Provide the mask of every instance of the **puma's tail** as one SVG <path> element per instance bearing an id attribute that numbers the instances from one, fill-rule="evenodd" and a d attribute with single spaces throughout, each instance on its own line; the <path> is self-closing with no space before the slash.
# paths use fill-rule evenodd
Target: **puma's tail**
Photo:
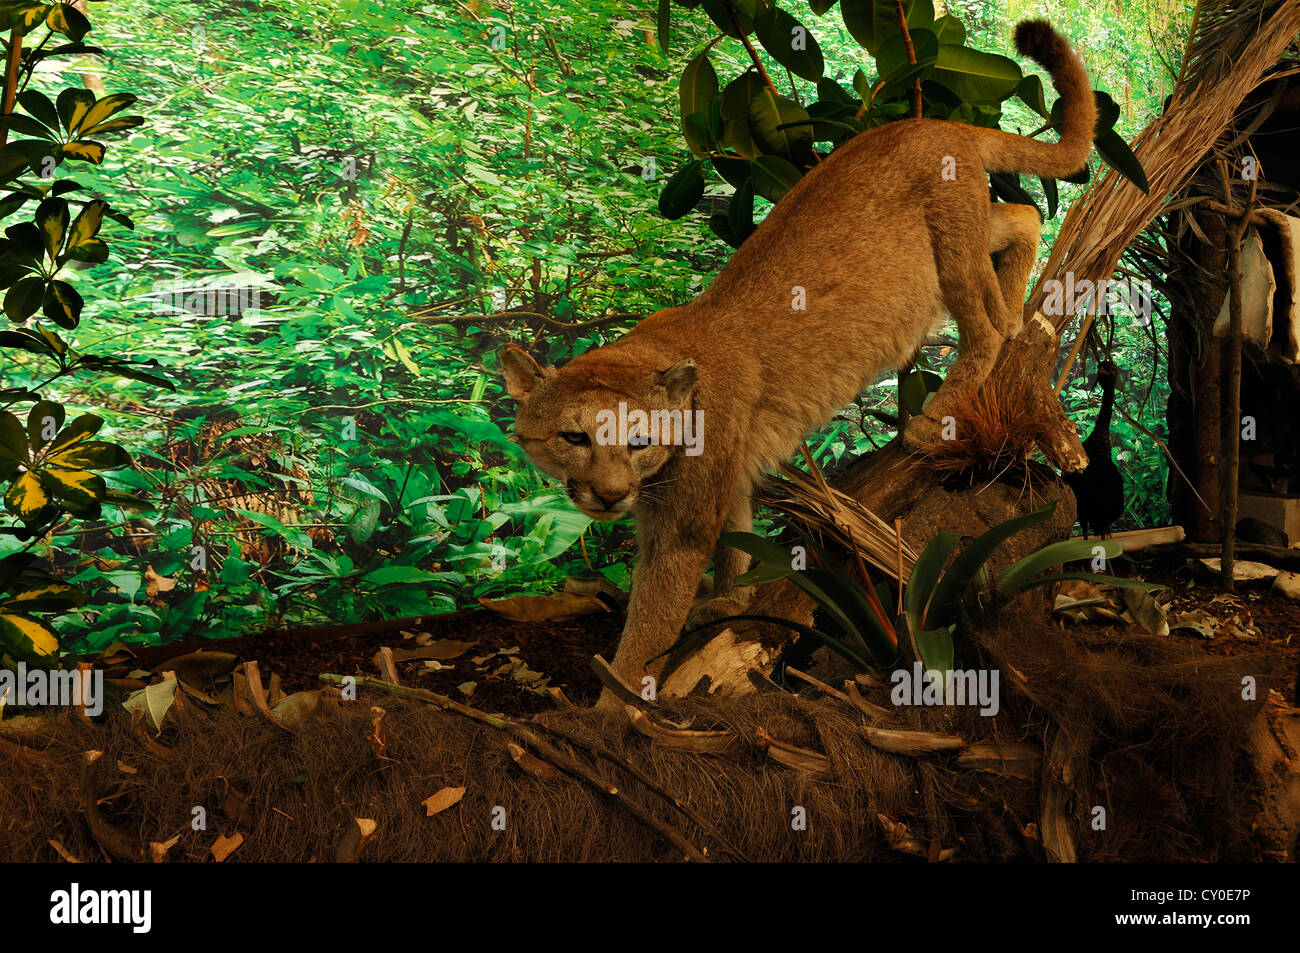
<path id="1" fill-rule="evenodd" d="M 1064 117 L 1057 143 L 1043 142 L 995 130 L 981 137 L 981 159 L 988 172 L 1022 172 L 1044 177 L 1061 178 L 1076 172 L 1083 167 L 1091 150 L 1096 118 L 1096 108 L 1089 78 L 1082 61 L 1066 40 L 1044 20 L 1028 20 L 1017 24 L 1014 41 L 1020 53 L 1033 59 L 1050 74 L 1053 85 L 1064 101 Z"/>

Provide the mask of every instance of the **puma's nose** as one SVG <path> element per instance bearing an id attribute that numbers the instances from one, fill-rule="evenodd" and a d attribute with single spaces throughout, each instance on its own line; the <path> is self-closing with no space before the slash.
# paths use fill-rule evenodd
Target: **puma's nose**
<path id="1" fill-rule="evenodd" d="M 622 490 L 604 491 L 593 488 L 591 492 L 605 504 L 607 508 L 613 506 L 627 496 L 627 492 Z"/>

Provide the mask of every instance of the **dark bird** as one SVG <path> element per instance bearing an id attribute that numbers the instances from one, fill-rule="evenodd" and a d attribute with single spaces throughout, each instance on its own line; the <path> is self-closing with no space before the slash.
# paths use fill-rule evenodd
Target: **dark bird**
<path id="1" fill-rule="evenodd" d="M 1086 538 L 1090 529 L 1102 537 L 1108 536 L 1110 524 L 1120 516 L 1124 509 L 1124 488 L 1122 476 L 1112 458 L 1110 438 L 1110 423 L 1118 374 L 1115 365 L 1108 360 L 1099 364 L 1097 381 L 1103 392 L 1102 405 L 1091 432 L 1082 445 L 1089 461 L 1087 466 L 1081 473 L 1064 475 L 1064 479 L 1074 493 L 1077 503 L 1077 518 Z"/>

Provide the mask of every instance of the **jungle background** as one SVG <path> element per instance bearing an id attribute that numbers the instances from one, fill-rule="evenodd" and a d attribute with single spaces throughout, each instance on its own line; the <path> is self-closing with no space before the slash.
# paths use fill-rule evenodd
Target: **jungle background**
<path id="1" fill-rule="evenodd" d="M 651 0 L 442 0 L 425 4 L 384 0 L 115 3 L 94 4 L 95 41 L 109 54 L 64 60 L 34 81 L 55 91 L 82 74 L 137 94 L 148 122 L 116 142 L 103 166 L 78 166 L 73 178 L 112 191 L 136 228 L 110 226 L 114 258 L 76 286 L 96 316 L 65 336 L 80 351 L 156 360 L 175 390 L 119 378 L 65 378 L 44 390 L 49 398 L 105 417 L 103 435 L 131 450 L 136 466 L 106 474 L 109 486 L 149 500 L 146 512 L 105 506 L 101 520 L 62 523 L 35 547 L 88 601 L 54 621 L 65 653 L 95 653 L 118 641 L 157 643 L 260 632 L 270 628 L 418 615 L 475 605 L 478 598 L 551 590 L 573 572 L 596 570 L 626 588 L 632 550 L 631 523 L 591 525 L 525 463 L 506 437 L 513 408 L 496 377 L 495 350 L 513 339 L 554 363 L 616 338 L 640 316 L 698 295 L 732 252 L 699 215 L 668 221 L 657 209 L 666 178 L 689 156 L 679 126 L 677 81 L 683 66 L 715 33 L 705 18 L 677 11 L 668 55 L 659 48 Z M 1012 56 L 1011 27 L 1026 16 L 1047 16 L 1085 55 L 1096 88 L 1108 90 L 1122 110 L 1114 128 L 1129 140 L 1159 112 L 1182 54 L 1195 5 L 1185 0 L 948 0 L 935 6 L 962 19 L 971 47 Z M 1125 412 L 1154 435 L 1167 434 L 1163 315 L 1151 327 L 1119 322 L 1113 347 Z M 1166 464 L 1157 445 L 1120 414 L 1111 431 L 1128 496 L 1119 529 L 1167 523 Z M 887 441 L 898 384 L 891 372 L 807 443 L 826 469 Z M 818 35 L 830 76 L 869 66 L 837 17 L 813 17 L 805 0 L 782 3 Z M 238 315 L 197 313 L 176 307 L 167 289 L 230 285 L 255 293 Z M 1062 399 L 1085 434 L 1096 411 L 1092 361 L 1080 361 Z M 36 386 L 43 378 L 21 352 L 4 353 L 3 386 Z M 1045 223 L 1042 257 L 1081 187 L 1062 183 L 1058 212 Z M 710 55 L 731 76 L 746 67 L 740 44 L 723 42 Z M 1006 104 L 1003 128 L 1037 129 L 1039 119 L 1015 100 Z M 0 535 L 0 556 L 24 545 Z M 725 198 L 731 188 L 713 180 L 708 192 Z"/>

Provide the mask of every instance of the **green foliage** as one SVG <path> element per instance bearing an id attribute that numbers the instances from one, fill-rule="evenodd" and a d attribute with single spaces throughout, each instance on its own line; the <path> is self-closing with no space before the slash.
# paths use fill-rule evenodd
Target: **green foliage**
<path id="1" fill-rule="evenodd" d="M 58 166 L 65 160 L 101 165 L 107 147 L 96 138 L 133 129 L 143 123 L 143 117 L 117 115 L 137 102 L 135 95 L 123 93 L 98 97 L 86 88 L 64 88 L 55 99 L 29 86 L 38 68 L 54 55 L 100 51 L 80 43 L 92 26 L 82 13 L 68 3 L 6 2 L 0 5 L 0 24 L 9 34 L 0 128 L 0 183 L 12 190 L 0 200 L 0 218 L 12 218 L 35 200 L 31 220 L 8 224 L 0 241 L 0 285 L 5 315 L 16 328 L 0 331 L 0 354 L 30 353 L 53 370 L 39 385 L 0 388 L 0 480 L 8 522 L 0 531 L 28 545 L 0 559 L 0 656 L 48 661 L 58 655 L 58 640 L 46 617 L 84 605 L 84 594 L 34 563 L 36 555 L 28 550 L 67 519 L 96 520 L 103 504 L 134 505 L 129 495 L 111 493 L 101 472 L 129 466 L 129 454 L 114 442 L 91 439 L 105 423 L 101 417 L 84 413 L 67 424 L 64 405 L 42 397 L 42 390 L 67 375 L 88 371 L 166 383 L 130 359 L 82 354 L 35 318 L 38 314 L 67 331 L 79 327 L 84 297 L 63 275 L 79 266 L 105 263 L 111 250 L 100 234 L 106 216 L 131 228 L 131 221 L 102 198 L 64 198 L 86 188 L 75 180 L 54 178 Z M 9 408 L 31 402 L 25 425 Z M 46 33 L 39 43 L 24 49 L 25 39 L 40 29 Z M 47 50 L 46 43 L 58 34 L 73 41 Z M 25 113 L 12 112 L 14 101 Z M 7 141 L 11 134 L 29 137 Z"/>
<path id="2" fill-rule="evenodd" d="M 703 0 L 701 7 L 718 32 L 686 65 L 678 82 L 682 130 L 692 157 L 664 187 L 658 210 L 670 220 L 688 215 L 705 195 L 704 159 L 736 190 L 737 209 L 710 215 L 712 232 L 735 247 L 753 230 L 752 194 L 775 203 L 824 156 L 866 129 L 916 115 L 912 92 L 920 85 L 920 115 L 1001 129 L 1004 103 L 1016 96 L 1047 121 L 1033 135 L 1060 128 L 1063 115 L 1059 99 L 1048 111 L 1040 77 L 1024 75 L 1014 59 L 968 46 L 965 26 L 951 13 L 936 17 L 932 0 L 905 0 L 903 7 L 908 35 L 903 33 L 894 0 L 840 0 L 840 18 L 860 50 L 874 58 L 874 80 L 859 68 L 853 76 L 852 91 L 827 75 L 821 44 L 798 19 L 771 0 Z M 1095 143 L 1102 158 L 1145 191 L 1145 173 L 1122 137 L 1113 130 L 1120 111 L 1109 95 L 1098 92 L 1099 112 Z M 722 86 L 708 53 L 726 37 L 740 41 L 754 64 Z M 996 174 L 990 177 L 994 194 L 1003 201 L 1034 204 L 1034 198 L 1021 187 L 1019 176 Z M 789 72 L 791 97 L 779 92 L 758 50 Z M 659 0 L 658 43 L 668 52 L 672 17 L 668 0 Z M 1050 217 L 1056 215 L 1058 189 L 1055 181 L 1042 180 Z M 814 4 L 811 13 L 826 16 L 830 5 Z M 795 77 L 814 86 L 802 95 Z"/>
<path id="3" fill-rule="evenodd" d="M 99 520 L 60 518 L 46 534 L 0 536 L 0 560 L 25 552 L 85 601 L 26 613 L 57 634 L 64 652 L 96 651 L 118 640 L 156 642 L 247 634 L 272 627 L 412 615 L 476 605 L 477 598 L 553 589 L 566 575 L 594 568 L 626 588 L 633 540 L 627 523 L 589 525 L 527 466 L 504 436 L 514 405 L 502 397 L 492 354 L 510 337 L 554 364 L 612 339 L 638 316 L 697 296 L 799 168 L 777 153 L 758 161 L 698 154 L 711 233 L 690 216 L 668 221 L 656 206 L 667 182 L 686 162 L 683 135 L 708 145 L 723 134 L 720 92 L 753 64 L 737 39 L 709 46 L 699 69 L 704 108 L 683 109 L 680 72 L 719 32 L 697 3 L 670 9 L 670 59 L 659 48 L 656 4 L 538 0 L 527 5 L 349 0 L 177 0 L 166 5 L 117 0 L 96 6 L 94 37 L 111 61 L 60 35 L 37 51 L 41 27 L 24 47 L 41 62 L 58 51 L 34 79 L 56 110 L 24 92 L 11 136 L 48 155 L 77 137 L 111 143 L 100 164 L 68 158 L 76 180 L 33 177 L 29 157 L 0 195 L 0 212 L 18 222 L 51 197 L 68 201 L 68 228 L 87 203 L 132 189 L 131 217 L 109 206 L 99 235 L 122 268 L 68 259 L 56 277 L 44 237 L 20 267 L 43 283 L 39 308 L 23 325 L 0 319 L 0 401 L 25 427 L 36 396 L 105 421 L 95 437 L 131 448 L 134 467 L 85 467 L 107 485 Z M 1047 0 L 1025 13 L 1047 15 L 1087 41 L 1090 67 L 1122 107 L 1116 127 L 1128 138 L 1158 109 L 1162 95 L 1145 12 L 1126 29 L 1109 25 L 1114 12 Z M 852 76 L 867 60 L 832 2 L 780 6 L 815 33 L 824 65 L 814 98 L 809 59 L 791 65 L 804 106 L 829 97 L 863 101 Z M 59 118 L 59 89 L 104 69 L 109 90 L 129 89 L 149 106 L 149 125 L 86 137 Z M 843 461 L 893 433 L 894 380 L 885 378 L 809 442 L 820 462 Z M 1130 524 L 1160 512 L 1159 450 L 1115 419 L 1131 493 Z M 945 3 L 966 27 L 956 43 L 1005 55 L 1014 10 L 982 0 Z M 1125 328 L 1117 339 L 1136 399 L 1155 387 L 1139 418 L 1150 427 L 1160 417 L 1163 376 L 1150 368 L 1151 342 Z M 228 313 L 187 302 L 197 288 L 246 288 L 249 306 Z M 1004 125 L 1035 129 L 1046 120 L 1015 96 L 1002 103 Z M 1086 432 L 1097 398 L 1072 385 L 1063 396 Z M 784 97 L 795 99 L 756 27 L 750 37 Z M 75 288 L 85 320 L 66 328 L 77 299 L 48 289 L 58 280 Z M 835 119 L 817 118 L 814 146 L 822 150 Z M 1063 183 L 1058 200 L 1066 208 L 1080 189 Z M 177 387 L 159 393 L 162 365 Z M 1021 184 L 1042 205 L 1039 182 Z"/>
<path id="4" fill-rule="evenodd" d="M 927 670 L 948 671 L 954 665 L 954 632 L 998 610 L 1012 596 L 1032 587 L 1070 579 L 1156 589 L 1142 582 L 1104 574 L 1074 571 L 1046 574 L 1048 570 L 1068 562 L 1119 555 L 1123 549 L 1113 541 L 1073 539 L 1047 545 L 1004 569 L 990 581 L 986 564 L 996 550 L 1014 534 L 1050 518 L 1055 502 L 1034 512 L 1006 520 L 981 535 L 954 556 L 960 535 L 946 531 L 938 533 L 920 554 L 902 590 L 902 612 L 897 614 L 885 607 L 895 605 L 899 596 L 883 583 L 873 587 L 862 583 L 863 566 L 858 573 L 795 526 L 796 531 L 818 556 L 821 568 L 795 568 L 792 552 L 752 533 L 724 533 L 722 541 L 758 559 L 758 565 L 737 580 L 742 586 L 787 579 L 813 598 L 824 618 L 834 626 L 838 634 L 766 616 L 737 615 L 711 623 L 709 627 L 740 619 L 756 619 L 786 626 L 820 642 L 862 671 L 887 671 L 896 665 L 901 654 L 921 660 Z"/>

